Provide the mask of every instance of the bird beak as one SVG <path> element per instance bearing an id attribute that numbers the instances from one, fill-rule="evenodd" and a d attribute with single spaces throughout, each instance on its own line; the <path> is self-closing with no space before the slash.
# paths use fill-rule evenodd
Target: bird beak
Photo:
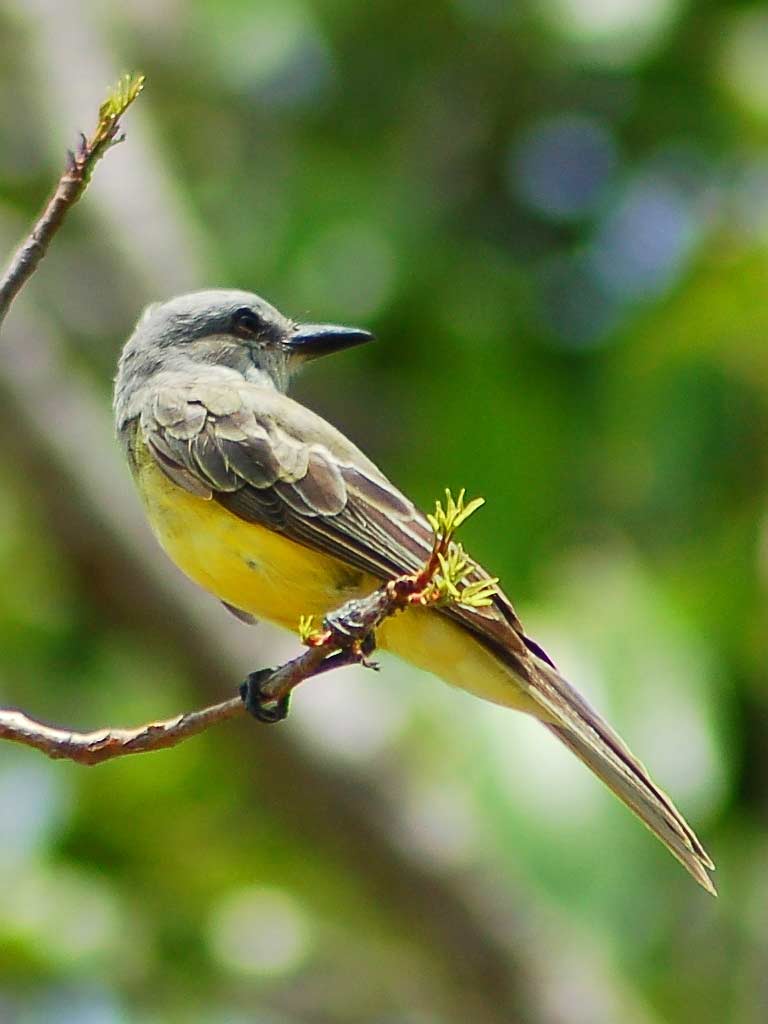
<path id="1" fill-rule="evenodd" d="M 343 326 L 327 324 L 304 324 L 299 326 L 286 339 L 284 343 L 291 355 L 295 356 L 302 360 L 308 360 L 345 350 L 374 340 L 374 336 L 366 330 Z"/>

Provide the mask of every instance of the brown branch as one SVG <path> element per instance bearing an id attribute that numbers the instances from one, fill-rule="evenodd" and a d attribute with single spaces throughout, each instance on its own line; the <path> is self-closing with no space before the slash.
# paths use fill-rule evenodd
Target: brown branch
<path id="1" fill-rule="evenodd" d="M 247 709 L 261 721 L 274 722 L 286 717 L 290 692 L 301 682 L 335 668 L 360 663 L 375 667 L 367 658 L 375 647 L 374 632 L 385 619 L 412 604 L 428 601 L 427 588 L 432 588 L 435 574 L 426 568 L 416 576 L 403 576 L 385 584 L 365 598 L 351 600 L 324 619 L 322 632 L 309 633 L 306 640 L 308 647 L 302 654 L 275 669 L 253 672 L 243 684 L 238 697 L 164 720 L 151 722 L 132 729 L 106 728 L 86 733 L 72 731 L 44 724 L 17 710 L 0 709 L 0 738 L 37 749 L 52 759 L 66 759 L 91 766 L 119 757 L 173 747 L 212 726 L 233 718 Z"/>
<path id="2" fill-rule="evenodd" d="M 0 709 L 0 738 L 35 748 L 53 759 L 68 759 L 82 764 L 93 765 L 122 756 L 171 747 L 217 723 L 233 718 L 245 709 L 240 696 L 200 710 L 179 715 L 168 720 L 151 722 L 134 729 L 122 729 L 108 728 L 87 733 L 75 732 L 46 725 L 29 717 L 21 711 Z"/>
<path id="3" fill-rule="evenodd" d="M 29 235 L 18 248 L 0 280 L 0 323 L 1 325 L 14 299 L 35 271 L 46 253 L 53 238 L 61 226 L 68 212 L 85 191 L 96 164 L 110 147 L 123 139 L 118 135 L 121 117 L 143 89 L 144 75 L 125 75 L 110 94 L 99 110 L 99 118 L 96 129 L 90 139 L 81 134 L 77 148 L 69 153 L 64 171 L 55 190 Z"/>

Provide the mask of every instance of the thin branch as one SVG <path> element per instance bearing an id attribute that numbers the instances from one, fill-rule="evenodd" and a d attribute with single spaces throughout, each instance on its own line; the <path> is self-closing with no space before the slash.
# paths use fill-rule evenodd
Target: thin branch
<path id="1" fill-rule="evenodd" d="M 96 164 L 114 144 L 123 140 L 119 133 L 121 117 L 141 92 L 145 81 L 143 74 L 123 75 L 100 108 L 97 126 L 90 139 L 82 134 L 75 150 L 69 152 L 65 168 L 56 188 L 31 232 L 14 254 L 0 281 L 0 326 L 14 299 L 32 275 L 45 255 L 54 236 L 61 226 L 68 212 L 85 191 Z"/>
<path id="2" fill-rule="evenodd" d="M 246 710 L 262 722 L 275 722 L 286 718 L 290 694 L 301 682 L 335 668 L 358 663 L 376 669 L 369 659 L 375 647 L 375 632 L 385 619 L 412 606 L 424 606 L 459 602 L 476 603 L 489 600 L 486 580 L 482 597 L 478 598 L 475 584 L 464 584 L 455 573 L 464 567 L 460 546 L 452 542 L 455 531 L 481 503 L 476 501 L 464 506 L 462 491 L 456 504 L 446 491 L 448 515 L 437 502 L 437 519 L 431 517 L 434 533 L 433 551 L 419 573 L 403 575 L 385 583 L 368 596 L 351 600 L 323 618 L 322 629 L 313 629 L 311 617 L 302 620 L 298 630 L 307 650 L 275 669 L 263 669 L 250 674 L 240 689 L 240 695 L 224 702 L 131 729 L 107 728 L 85 734 L 46 725 L 17 710 L 0 709 L 0 738 L 33 747 L 54 759 L 65 759 L 92 765 L 123 756 L 171 747 Z M 451 556 L 459 568 L 451 570 Z"/>
<path id="3" fill-rule="evenodd" d="M 53 759 L 68 759 L 82 764 L 93 765 L 118 757 L 171 747 L 217 723 L 231 719 L 244 711 L 244 704 L 239 696 L 227 701 L 165 720 L 152 722 L 133 729 L 108 728 L 87 733 L 74 732 L 46 725 L 29 717 L 21 711 L 0 709 L 0 738 L 35 748 Z"/>

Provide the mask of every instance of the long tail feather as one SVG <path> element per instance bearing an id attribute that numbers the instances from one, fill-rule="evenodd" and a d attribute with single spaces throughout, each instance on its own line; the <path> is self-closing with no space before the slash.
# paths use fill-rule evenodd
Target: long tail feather
<path id="1" fill-rule="evenodd" d="M 642 763 L 635 758 L 624 742 L 556 670 L 538 657 L 534 657 L 535 671 L 526 689 L 548 714 L 547 727 L 623 801 L 664 844 L 704 889 L 716 896 L 716 890 L 707 872 L 715 869 L 713 863 L 691 828 L 669 798 L 652 780 Z"/>

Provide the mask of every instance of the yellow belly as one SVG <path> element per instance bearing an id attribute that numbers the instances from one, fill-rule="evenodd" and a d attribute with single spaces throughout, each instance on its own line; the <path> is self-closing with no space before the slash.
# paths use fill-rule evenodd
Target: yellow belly
<path id="1" fill-rule="evenodd" d="M 381 582 L 329 556 L 301 546 L 266 528 L 244 522 L 215 502 L 194 496 L 172 483 L 147 454 L 135 468 L 135 476 L 153 531 L 167 554 L 186 575 L 217 598 L 235 607 L 295 632 L 301 615 L 323 616 L 349 599 L 371 593 Z M 537 708 L 521 691 L 510 672 L 464 629 L 436 612 L 413 608 L 386 621 L 376 634 L 379 646 L 463 689 L 492 702 L 537 714 Z"/>

